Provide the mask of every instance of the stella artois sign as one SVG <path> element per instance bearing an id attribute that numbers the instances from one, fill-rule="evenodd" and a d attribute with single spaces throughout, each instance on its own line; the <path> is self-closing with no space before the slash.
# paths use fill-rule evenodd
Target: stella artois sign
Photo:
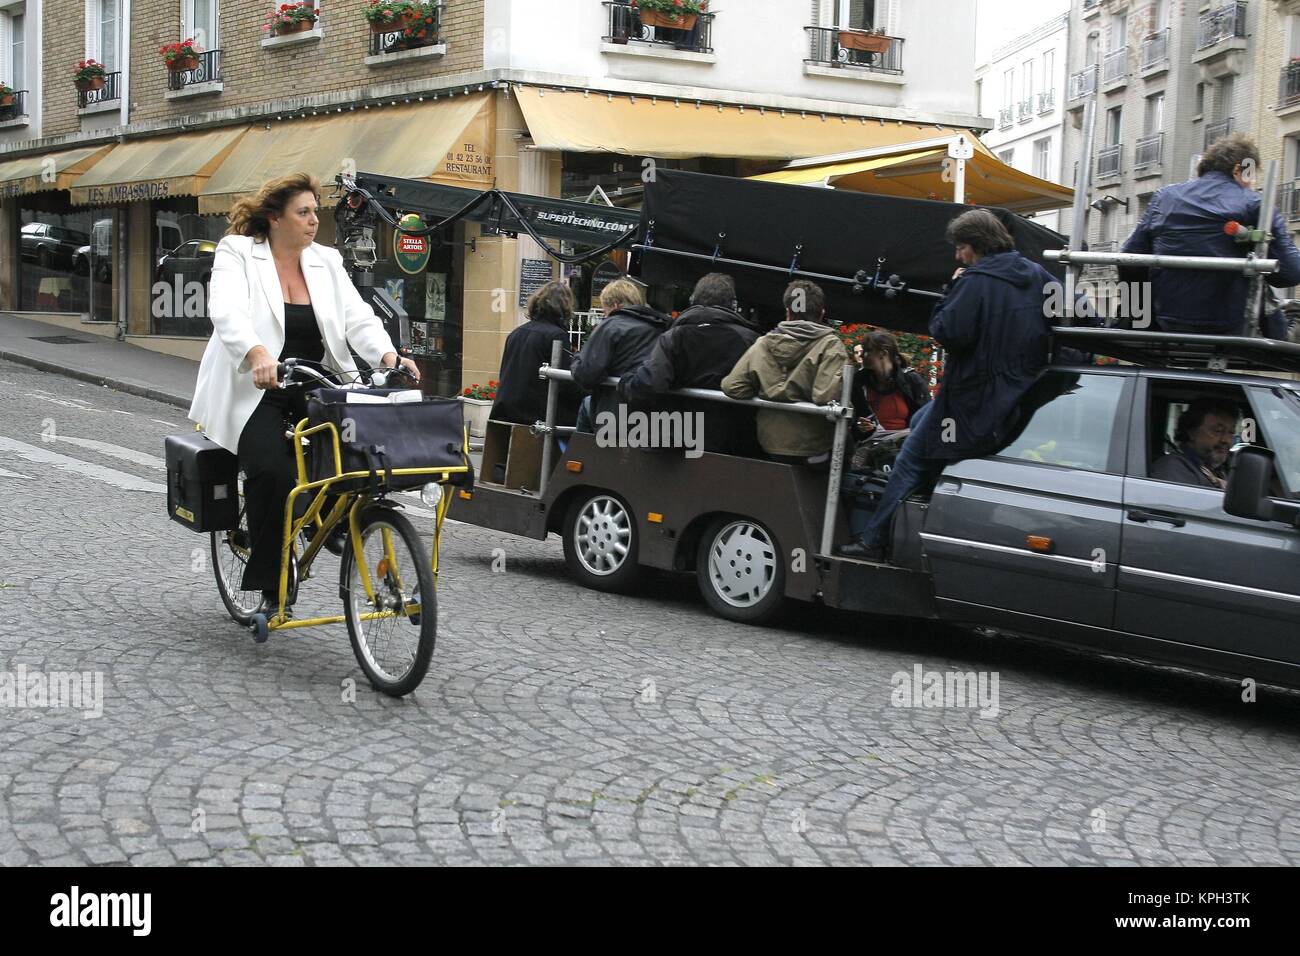
<path id="1" fill-rule="evenodd" d="M 399 220 L 400 228 L 394 231 L 394 258 L 396 263 L 403 272 L 414 275 L 423 272 L 427 267 L 431 253 L 431 243 L 428 236 L 411 235 L 401 230 L 423 230 L 426 226 L 419 215 L 412 213 L 404 216 Z"/>

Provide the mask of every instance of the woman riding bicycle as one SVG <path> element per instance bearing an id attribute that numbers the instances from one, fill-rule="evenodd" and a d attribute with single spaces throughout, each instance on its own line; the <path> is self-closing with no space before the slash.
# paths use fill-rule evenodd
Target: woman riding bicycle
<path id="1" fill-rule="evenodd" d="M 314 242 L 319 223 L 319 180 L 303 172 L 266 182 L 254 195 L 236 201 L 230 213 L 227 233 L 217 246 L 210 282 L 208 310 L 215 331 L 203 355 L 190 416 L 214 442 L 237 454 L 242 472 L 251 549 L 243 576 L 242 589 L 263 592 L 263 610 L 275 604 L 279 579 L 285 503 L 298 478 L 294 452 L 284 433 L 306 415 L 304 389 L 279 390 L 278 364 L 288 358 L 307 360 L 335 373 L 357 373 L 349 346 L 371 365 L 398 366 L 398 354 L 381 321 L 352 284 L 337 250 Z M 408 358 L 400 363 L 418 381 L 418 369 Z"/>

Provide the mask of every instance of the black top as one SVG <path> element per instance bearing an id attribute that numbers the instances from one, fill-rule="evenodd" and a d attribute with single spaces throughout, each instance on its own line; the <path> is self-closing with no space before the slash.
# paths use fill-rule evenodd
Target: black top
<path id="1" fill-rule="evenodd" d="M 290 357 L 318 363 L 323 362 L 325 352 L 323 338 L 312 305 L 285 303 L 285 342 L 279 357 L 280 362 Z"/>

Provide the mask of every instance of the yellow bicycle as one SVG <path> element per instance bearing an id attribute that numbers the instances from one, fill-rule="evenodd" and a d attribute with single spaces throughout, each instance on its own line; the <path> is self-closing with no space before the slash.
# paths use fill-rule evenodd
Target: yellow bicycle
<path id="1" fill-rule="evenodd" d="M 345 471 L 339 428 L 330 421 L 312 426 L 303 418 L 287 436 L 294 444 L 298 479 L 286 502 L 277 611 L 269 616 L 258 611 L 260 592 L 242 591 L 241 581 L 251 546 L 240 478 L 238 527 L 211 533 L 211 550 L 219 594 L 233 621 L 252 630 L 255 641 L 264 643 L 272 632 L 346 622 L 353 650 L 371 685 L 384 693 L 400 697 L 417 688 L 427 672 L 437 638 L 437 585 L 441 533 L 451 498 L 445 486 L 462 480 L 471 471 L 468 462 L 456 467 L 399 468 L 377 474 L 371 471 Z M 300 582 L 311 576 L 314 564 L 331 535 L 341 524 L 348 530 L 341 557 L 339 591 L 343 604 L 343 615 L 294 619 L 288 610 L 295 603 Z M 388 475 L 410 485 L 412 478 L 427 477 L 419 495 L 436 514 L 431 547 L 427 552 L 416 529 L 391 496 Z M 333 473 L 317 480 L 310 479 L 307 452 L 314 442 L 313 453 L 332 453 Z M 286 386 L 302 375 L 335 387 L 326 377 L 291 360 L 281 365 L 281 378 Z M 374 373 L 374 385 L 398 369 Z M 462 450 L 469 445 L 462 426 Z"/>

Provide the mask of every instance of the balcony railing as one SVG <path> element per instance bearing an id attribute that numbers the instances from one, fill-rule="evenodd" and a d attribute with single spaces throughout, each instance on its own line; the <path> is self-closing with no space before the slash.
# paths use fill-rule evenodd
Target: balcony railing
<path id="1" fill-rule="evenodd" d="M 28 90 L 14 91 L 11 95 L 10 105 L 0 106 L 0 121 L 8 120 L 27 115 L 26 99 Z"/>
<path id="2" fill-rule="evenodd" d="M 1091 12 L 1100 6 L 1102 0 L 1083 0 L 1082 8 L 1085 15 Z"/>
<path id="3" fill-rule="evenodd" d="M 1214 142 L 1223 137 L 1228 135 L 1234 131 L 1234 118 L 1229 118 L 1224 121 L 1206 126 L 1205 133 L 1204 148 L 1208 149 Z"/>
<path id="4" fill-rule="evenodd" d="M 603 38 L 604 42 L 619 44 L 634 42 L 638 44 L 655 44 L 690 52 L 703 53 L 712 53 L 711 36 L 714 15 L 709 13 L 699 14 L 690 30 L 645 25 L 641 19 L 640 11 L 623 0 L 606 0 L 603 5 L 607 14 L 607 32 Z"/>
<path id="5" fill-rule="evenodd" d="M 1206 50 L 1225 40 L 1233 38 L 1244 38 L 1246 34 L 1246 2 L 1233 2 L 1201 15 L 1198 28 L 1197 52 Z"/>
<path id="6" fill-rule="evenodd" d="M 1289 220 L 1295 220 L 1300 219 L 1300 180 L 1290 181 L 1279 186 L 1278 205 L 1278 211 Z"/>
<path id="7" fill-rule="evenodd" d="M 1162 165 L 1163 141 L 1163 132 L 1158 132 L 1139 138 L 1135 145 L 1134 161 L 1133 166 L 1135 170 L 1141 170 Z"/>
<path id="8" fill-rule="evenodd" d="M 1295 105 L 1300 102 L 1300 62 L 1294 61 L 1282 69 L 1279 94 L 1279 106 L 1284 107 Z"/>
<path id="9" fill-rule="evenodd" d="M 903 70 L 902 56 L 903 38 L 871 34 L 866 31 L 819 27 L 805 27 L 810 39 L 810 53 L 809 62 L 834 66 L 846 66 L 893 74 L 901 74 Z M 865 45 L 878 47 L 874 50 L 853 48 Z"/>
<path id="10" fill-rule="evenodd" d="M 1007 107 L 999 109 L 998 120 L 998 126 L 1003 129 L 1011 127 L 1014 123 L 1014 111 L 1013 107 Z"/>
<path id="11" fill-rule="evenodd" d="M 189 70 L 169 70 L 167 88 L 171 91 L 178 91 L 197 84 L 219 81 L 221 77 L 221 50 L 217 49 L 203 52 L 198 55 L 198 65 Z"/>
<path id="12" fill-rule="evenodd" d="M 1170 30 L 1166 28 L 1143 39 L 1140 50 L 1140 67 L 1142 71 L 1150 70 L 1163 63 L 1168 64 Z"/>
<path id="13" fill-rule="evenodd" d="M 1095 64 L 1070 75 L 1068 86 L 1067 101 L 1074 101 L 1094 93 L 1097 85 L 1098 68 Z"/>
<path id="14" fill-rule="evenodd" d="M 1017 113 L 1019 122 L 1027 122 L 1033 118 L 1035 114 L 1033 95 L 1021 101 L 1018 105 Z"/>
<path id="15" fill-rule="evenodd" d="M 1117 176 L 1121 173 L 1123 148 L 1121 143 L 1101 147 L 1097 153 L 1097 178 L 1103 178 Z"/>
<path id="16" fill-rule="evenodd" d="M 1038 93 L 1038 112 L 1041 114 L 1050 112 L 1054 109 L 1055 103 L 1055 94 L 1054 89 Z"/>
<path id="17" fill-rule="evenodd" d="M 1121 81 L 1127 76 L 1128 66 L 1128 47 L 1123 47 L 1106 55 L 1102 64 L 1102 85 L 1107 85 Z"/>
<path id="18" fill-rule="evenodd" d="M 406 36 L 406 27 L 380 33 L 370 32 L 368 54 L 374 56 L 435 45 L 443 41 L 442 34 L 444 4 L 440 1 L 424 4 L 426 12 L 431 15 L 432 23 L 415 24 L 412 36 Z"/>
<path id="19" fill-rule="evenodd" d="M 78 107 L 83 108 L 105 102 L 119 99 L 119 84 L 121 75 L 120 71 L 106 74 L 104 84 L 101 88 L 78 93 Z"/>

